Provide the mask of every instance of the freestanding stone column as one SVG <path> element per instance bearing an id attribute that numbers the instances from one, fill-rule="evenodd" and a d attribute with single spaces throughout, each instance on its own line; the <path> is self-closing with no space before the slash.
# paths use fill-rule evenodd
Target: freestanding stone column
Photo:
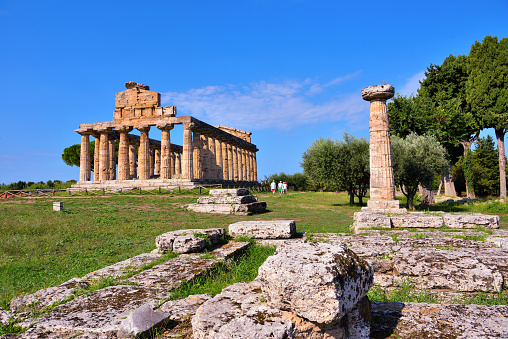
<path id="1" fill-rule="evenodd" d="M 395 188 L 392 164 L 392 157 L 389 127 L 389 121 L 387 111 L 386 100 L 392 98 L 394 94 L 394 87 L 390 85 L 378 85 L 369 87 L 362 89 L 362 98 L 370 103 L 370 121 L 369 125 L 370 135 L 370 199 L 367 204 L 368 209 L 381 209 L 385 210 L 394 209 L 399 209 L 399 202 L 395 198 Z"/>
<path id="2" fill-rule="evenodd" d="M 89 133 L 85 132 L 81 132 L 81 137 L 80 160 L 80 182 L 90 181 L 91 177 L 91 169 L 90 148 Z"/>
<path id="3" fill-rule="evenodd" d="M 117 127 L 117 131 L 119 132 L 120 136 L 118 158 L 118 180 L 129 180 L 130 178 L 129 148 L 128 133 L 134 128 L 125 126 L 120 126 L 122 127 Z"/>
<path id="4" fill-rule="evenodd" d="M 156 125 L 162 131 L 161 142 L 161 158 L 160 179 L 170 179 L 174 173 L 174 157 L 171 152 L 170 130 L 174 129 L 174 124 L 166 124 L 162 125 Z"/>
<path id="5" fill-rule="evenodd" d="M 225 180 L 229 180 L 229 166 L 228 161 L 229 163 L 228 154 L 228 150 L 227 143 L 228 142 L 224 141 L 222 143 L 222 169 L 223 173 L 222 179 Z"/>
<path id="6" fill-rule="evenodd" d="M 93 134 L 94 138 L 95 138 L 94 153 L 94 181 L 100 181 L 100 173 L 99 175 L 100 167 L 100 134 Z"/>
<path id="7" fill-rule="evenodd" d="M 184 179 L 193 180 L 193 162 L 192 164 L 193 159 L 192 138 L 192 133 L 193 123 L 183 123 L 184 132 L 183 135 L 183 147 L 182 170 L 182 176 Z"/>
<path id="8" fill-rule="evenodd" d="M 134 144 L 129 144 L 129 161 L 130 175 L 130 179 L 134 179 L 137 178 L 137 164 L 136 145 Z"/>
<path id="9" fill-rule="evenodd" d="M 221 180 L 222 180 L 223 176 L 223 169 L 222 148 L 222 144 L 220 140 L 219 139 L 215 139 L 215 145 L 216 165 L 216 179 Z"/>
<path id="10" fill-rule="evenodd" d="M 140 145 L 138 151 L 138 175 L 140 180 L 146 180 L 150 178 L 150 156 L 149 135 L 150 125 L 144 125 L 136 127 L 141 133 L 140 140 Z"/>

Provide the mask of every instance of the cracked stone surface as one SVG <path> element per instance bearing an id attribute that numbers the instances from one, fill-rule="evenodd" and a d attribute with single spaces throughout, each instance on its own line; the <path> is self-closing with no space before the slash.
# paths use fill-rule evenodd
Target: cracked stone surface
<path id="1" fill-rule="evenodd" d="M 296 233 L 296 225 L 294 220 L 274 220 L 272 221 L 242 221 L 229 225 L 228 229 L 229 233 L 232 237 L 237 237 L 243 235 L 247 235 L 257 239 L 285 239 L 293 237 Z"/>
<path id="2" fill-rule="evenodd" d="M 139 269 L 143 266 L 152 262 L 157 259 L 161 257 L 161 254 L 153 253 L 144 253 L 125 260 L 90 273 L 84 276 L 82 279 L 88 282 L 99 279 L 107 277 L 117 278 Z"/>
<path id="3" fill-rule="evenodd" d="M 172 251 L 176 253 L 188 253 L 201 251 L 205 246 L 205 239 L 195 235 L 202 235 L 207 237 L 211 246 L 217 246 L 224 238 L 225 232 L 225 228 L 211 228 L 209 229 L 187 229 L 168 232 L 165 233 L 156 237 L 155 243 L 158 251 L 161 253 L 171 252 Z"/>

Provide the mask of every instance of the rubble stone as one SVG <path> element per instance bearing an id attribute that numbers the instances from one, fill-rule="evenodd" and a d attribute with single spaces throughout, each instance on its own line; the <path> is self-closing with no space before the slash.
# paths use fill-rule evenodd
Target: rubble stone
<path id="1" fill-rule="evenodd" d="M 131 313 L 121 322 L 118 334 L 119 338 L 130 338 L 134 337 L 139 338 L 149 338 L 151 333 L 156 329 L 165 326 L 169 319 L 169 314 L 161 312 L 156 312 L 149 306 L 145 304 L 137 308 Z"/>
<path id="2" fill-rule="evenodd" d="M 229 225 L 228 230 L 229 233 L 233 238 L 241 235 L 247 235 L 257 239 L 285 239 L 293 237 L 296 233 L 296 225 L 294 220 L 275 220 L 273 221 L 242 221 Z"/>
<path id="3" fill-rule="evenodd" d="M 188 244 L 195 244 L 195 247 L 189 247 L 188 251 L 192 251 L 196 252 L 197 251 L 192 249 L 200 247 L 201 251 L 205 245 L 205 240 L 202 238 L 194 236 L 197 234 L 206 235 L 209 241 L 211 246 L 216 246 L 223 240 L 225 233 L 225 228 L 212 228 L 210 229 L 187 229 L 168 232 L 156 237 L 156 246 L 159 252 L 164 253 L 172 251 L 176 253 L 189 253 L 186 250 Z M 175 250 L 175 242 L 177 247 Z M 181 238 L 176 241 L 180 236 Z M 196 239 L 201 239 L 201 241 Z"/>
<path id="4" fill-rule="evenodd" d="M 212 299 L 212 296 L 208 294 L 201 294 L 199 295 L 191 295 L 186 298 L 175 300 L 168 301 L 161 305 L 161 306 L 158 310 L 162 312 L 168 313 L 171 320 L 184 320 L 187 316 L 195 314 L 197 309 L 208 300 Z"/>
<path id="5" fill-rule="evenodd" d="M 344 246 L 340 246 L 323 243 L 305 243 L 303 244 L 288 244 L 278 248 L 274 256 L 268 258 L 258 271 L 258 278 L 262 284 L 262 289 L 270 304 L 279 309 L 292 312 L 310 321 L 328 325 L 337 322 L 359 302 L 366 294 L 373 283 L 374 271 L 370 265 Z"/>
<path id="6" fill-rule="evenodd" d="M 205 239 L 197 237 L 191 233 L 187 235 L 182 235 L 178 236 L 174 239 L 172 251 L 176 253 L 188 253 L 201 252 L 205 247 Z"/>

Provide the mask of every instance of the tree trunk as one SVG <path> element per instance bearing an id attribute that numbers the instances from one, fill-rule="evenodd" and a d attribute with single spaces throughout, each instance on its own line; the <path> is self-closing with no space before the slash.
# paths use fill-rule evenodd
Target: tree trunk
<path id="1" fill-rule="evenodd" d="M 453 177 L 452 168 L 451 163 L 449 159 L 449 153 L 446 147 L 445 146 L 445 151 L 447 162 L 447 170 L 443 174 L 444 183 L 445 195 L 446 196 L 456 197 L 457 196 L 454 184 Z"/>
<path id="2" fill-rule="evenodd" d="M 422 200 L 421 205 L 424 206 L 433 206 L 435 203 L 434 196 L 432 190 L 428 190 L 428 189 L 424 187 L 420 184 L 419 187 L 420 194 L 422 195 Z"/>
<path id="3" fill-rule="evenodd" d="M 440 182 L 437 192 L 436 196 L 437 194 L 437 196 L 441 195 L 441 190 L 443 185 L 444 177 L 443 179 L 444 175 L 443 173 L 441 176 L 441 178 Z"/>
<path id="4" fill-rule="evenodd" d="M 499 158 L 500 185 L 500 199 L 506 199 L 507 195 L 506 186 L 506 164 L 504 140 L 506 129 L 495 129 L 495 134 L 496 134 L 498 150 Z"/>
<path id="5" fill-rule="evenodd" d="M 468 140 L 461 140 L 460 142 L 463 147 L 463 158 L 465 159 L 466 156 L 470 151 L 472 143 L 478 138 L 480 132 L 478 131 L 475 135 L 475 136 Z M 475 197 L 474 191 L 470 191 L 469 188 L 468 182 L 466 176 L 466 193 L 468 198 L 474 199 Z M 466 168 L 464 166 L 464 174 L 466 172 Z"/>
<path id="6" fill-rule="evenodd" d="M 407 197 L 407 208 L 411 210 L 415 210 L 414 199 L 415 193 L 417 192 L 413 192 L 409 191 L 406 197 Z"/>
<path id="7" fill-rule="evenodd" d="M 349 196 L 350 200 L 349 204 L 352 205 L 354 205 L 354 195 L 355 197 L 354 191 L 352 191 L 348 190 L 347 192 Z"/>

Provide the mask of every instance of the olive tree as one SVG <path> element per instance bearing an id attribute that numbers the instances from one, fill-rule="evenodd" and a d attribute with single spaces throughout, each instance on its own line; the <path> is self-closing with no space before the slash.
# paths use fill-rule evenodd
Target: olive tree
<path id="1" fill-rule="evenodd" d="M 402 192 L 407 198 L 407 208 L 415 210 L 414 197 L 420 185 L 429 190 L 432 190 L 433 174 L 440 173 L 447 166 L 447 162 L 445 158 L 445 151 L 435 137 L 428 135 L 424 135 L 420 136 L 414 133 L 412 133 L 403 138 L 395 136 L 391 136 L 393 163 L 393 168 L 395 184 L 401 187 Z"/>

